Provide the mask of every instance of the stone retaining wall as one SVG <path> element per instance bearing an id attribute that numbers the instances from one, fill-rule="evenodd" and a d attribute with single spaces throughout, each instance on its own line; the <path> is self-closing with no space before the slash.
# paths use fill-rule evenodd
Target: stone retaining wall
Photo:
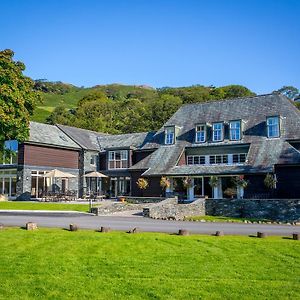
<path id="1" fill-rule="evenodd" d="M 114 213 L 133 210 L 138 210 L 142 211 L 145 206 L 144 204 L 133 204 L 117 202 L 115 202 L 108 205 L 105 205 L 97 207 L 92 207 L 91 212 L 97 215 L 110 215 Z"/>
<path id="2" fill-rule="evenodd" d="M 294 222 L 300 221 L 300 199 L 266 199 L 262 200 L 252 199 L 206 199 L 205 204 L 205 214 L 208 215 L 222 216 L 233 217 L 252 218 L 261 219 L 267 219 L 275 221 L 279 221 Z"/>
<path id="3" fill-rule="evenodd" d="M 205 215 L 205 199 L 198 199 L 191 203 L 187 204 L 178 204 L 177 198 L 170 198 L 150 207 L 145 207 L 143 211 L 144 217 L 148 217 L 156 219 L 165 219 L 178 220 L 182 220 L 186 217 L 191 216 L 196 216 Z"/>
<path id="4" fill-rule="evenodd" d="M 137 204 L 150 203 L 157 203 L 162 201 L 166 199 L 167 198 L 159 197 L 138 197 L 126 196 L 126 201 L 129 203 Z"/>

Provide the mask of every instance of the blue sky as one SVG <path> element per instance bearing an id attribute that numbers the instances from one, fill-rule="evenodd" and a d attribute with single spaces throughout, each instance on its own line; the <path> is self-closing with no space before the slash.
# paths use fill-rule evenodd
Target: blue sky
<path id="1" fill-rule="evenodd" d="M 12 0 L 8 1 L 0 0 L 0 49 L 11 48 L 15 53 L 15 59 L 23 61 L 27 68 L 25 73 L 34 79 L 43 78 L 54 81 L 59 80 L 81 86 L 90 86 L 109 83 L 144 84 L 156 87 L 171 86 L 184 86 L 198 84 L 220 86 L 230 84 L 243 84 L 257 93 L 267 93 L 286 85 L 292 85 L 300 88 L 300 0 L 294 0 L 223 0 L 199 1 L 187 0 L 109 0 L 105 1 L 81 0 Z"/>

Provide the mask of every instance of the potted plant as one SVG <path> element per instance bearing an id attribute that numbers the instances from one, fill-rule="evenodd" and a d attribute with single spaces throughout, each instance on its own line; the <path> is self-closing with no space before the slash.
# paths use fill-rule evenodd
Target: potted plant
<path id="1" fill-rule="evenodd" d="M 227 188 L 224 192 L 225 195 L 231 198 L 232 198 L 237 195 L 237 189 L 233 188 L 229 188 L 231 187 Z"/>
<path id="2" fill-rule="evenodd" d="M 148 188 L 149 184 L 148 180 L 144 178 L 139 178 L 137 182 L 136 183 L 141 191 L 142 195 L 143 198 L 143 191 Z"/>
<path id="3" fill-rule="evenodd" d="M 209 185 L 212 187 L 217 187 L 219 183 L 219 180 L 217 176 L 211 176 L 209 180 Z"/>
<path id="4" fill-rule="evenodd" d="M 265 186 L 270 189 L 271 189 L 271 190 L 276 188 L 277 180 L 275 176 L 275 175 L 270 174 L 268 173 L 265 178 L 264 181 Z"/>
<path id="5" fill-rule="evenodd" d="M 165 195 L 166 193 L 166 191 L 169 187 L 170 189 L 171 184 L 170 180 L 166 177 L 163 176 L 162 178 L 161 176 L 160 185 L 163 191 L 165 191 Z"/>
<path id="6" fill-rule="evenodd" d="M 241 176 L 237 176 L 233 177 L 233 183 L 237 190 L 237 194 L 238 198 L 243 198 L 244 196 L 244 189 L 248 186 L 249 182 L 249 181 L 244 179 L 244 175 L 239 175 Z"/>
<path id="7" fill-rule="evenodd" d="M 264 185 L 271 191 L 270 196 L 272 197 L 274 196 L 274 192 L 276 188 L 277 181 L 275 173 L 274 175 L 268 173 L 265 178 L 264 181 Z"/>
<path id="8" fill-rule="evenodd" d="M 127 200 L 126 199 L 125 196 L 122 195 L 118 197 L 118 200 L 123 203 Z"/>
<path id="9" fill-rule="evenodd" d="M 189 188 L 193 186 L 193 181 L 191 177 L 188 176 L 183 179 L 183 184 L 185 188 Z"/>

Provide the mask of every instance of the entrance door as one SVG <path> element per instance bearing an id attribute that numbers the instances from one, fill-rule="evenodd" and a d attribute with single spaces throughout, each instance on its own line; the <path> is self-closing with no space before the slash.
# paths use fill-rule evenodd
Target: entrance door
<path id="1" fill-rule="evenodd" d="M 66 178 L 62 178 L 62 193 L 66 193 L 66 192 L 68 188 L 67 179 Z"/>
<path id="2" fill-rule="evenodd" d="M 194 186 L 195 186 L 194 188 L 195 198 L 199 197 L 203 197 L 204 195 L 204 181 L 203 183 L 204 178 L 203 177 L 199 178 L 201 177 L 197 177 L 195 178 L 194 179 Z"/>
<path id="3" fill-rule="evenodd" d="M 110 181 L 110 187 L 111 197 L 117 197 L 118 191 L 117 179 L 116 177 L 112 177 Z"/>

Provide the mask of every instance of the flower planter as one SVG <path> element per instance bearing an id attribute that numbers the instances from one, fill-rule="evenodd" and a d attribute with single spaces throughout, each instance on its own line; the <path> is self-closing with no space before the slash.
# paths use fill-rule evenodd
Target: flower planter
<path id="1" fill-rule="evenodd" d="M 124 203 L 126 200 L 127 199 L 123 196 L 119 196 L 121 197 L 118 197 L 118 201 Z"/>

